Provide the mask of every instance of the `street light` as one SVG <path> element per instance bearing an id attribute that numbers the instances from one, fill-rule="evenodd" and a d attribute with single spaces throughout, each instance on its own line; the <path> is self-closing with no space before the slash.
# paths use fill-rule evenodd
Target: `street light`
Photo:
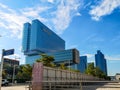
<path id="1" fill-rule="evenodd" d="M 2 50 L 2 54 L 1 59 L 0 72 L 0 90 L 1 90 L 2 79 L 2 75 L 3 65 L 3 59 L 4 55 L 3 54 L 5 50 L 3 48 Z"/>
<path id="2" fill-rule="evenodd" d="M 14 84 L 14 80 L 15 74 L 15 70 L 16 64 L 15 66 L 15 62 L 14 60 L 13 67 L 13 75 L 12 80 L 12 84 Z M 16 57 L 15 55 L 15 60 L 18 59 L 20 59 L 20 57 Z"/>

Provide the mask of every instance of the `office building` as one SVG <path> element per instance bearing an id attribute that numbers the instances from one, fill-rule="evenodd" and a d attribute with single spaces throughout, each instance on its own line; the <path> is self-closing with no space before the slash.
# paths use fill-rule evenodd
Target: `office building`
<path id="1" fill-rule="evenodd" d="M 77 63 L 75 64 L 79 63 L 79 51 L 75 49 L 69 49 L 67 50 L 62 50 L 57 52 L 49 53 L 44 53 L 47 55 L 53 56 L 55 60 L 54 62 L 57 64 L 63 63 L 67 64 L 65 65 L 68 66 Z M 33 64 L 37 59 L 41 57 L 39 54 L 37 55 L 26 56 L 26 63 L 29 64 Z"/>
<path id="2" fill-rule="evenodd" d="M 31 55 L 41 53 L 46 53 L 55 52 L 60 50 L 64 50 L 65 48 L 65 41 L 57 35 L 46 26 L 40 22 L 40 21 L 36 19 L 37 20 L 33 20 L 32 23 L 33 24 L 27 23 L 24 24 L 23 33 L 23 37 L 22 48 L 23 46 L 22 51 L 23 51 L 25 55 Z"/>
<path id="3" fill-rule="evenodd" d="M 78 65 L 77 63 L 78 70 L 82 73 L 84 73 L 87 68 L 87 56 L 80 56 L 80 61 Z"/>
<path id="4" fill-rule="evenodd" d="M 99 50 L 98 50 L 96 55 L 95 53 L 95 59 L 96 67 L 99 67 L 107 76 L 107 68 L 106 59 L 104 58 L 104 54 L 101 54 L 103 53 Z"/>
<path id="5" fill-rule="evenodd" d="M 4 62 L 4 66 L 6 64 L 10 66 L 19 66 L 19 60 L 14 59 L 4 58 L 3 62 L 4 60 L 3 64 Z"/>
<path id="6" fill-rule="evenodd" d="M 52 31 L 46 26 L 38 20 L 37 19 L 32 21 L 32 24 L 28 23 L 25 23 L 24 25 L 23 32 L 22 49 L 23 52 L 26 56 L 26 64 L 33 64 L 39 57 L 40 59 L 40 54 L 45 54 L 53 56 L 55 60 L 55 63 L 60 63 L 64 62 L 68 63 L 69 62 L 73 64 L 74 63 L 78 63 L 79 61 L 79 51 L 77 49 L 73 49 L 65 50 L 65 41 Z"/>

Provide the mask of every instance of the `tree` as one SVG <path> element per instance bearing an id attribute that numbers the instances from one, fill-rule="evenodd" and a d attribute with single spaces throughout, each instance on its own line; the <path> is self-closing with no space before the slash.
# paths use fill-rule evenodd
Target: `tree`
<path id="1" fill-rule="evenodd" d="M 94 63 L 90 63 L 87 68 L 85 72 L 86 74 L 95 76 L 95 70 Z"/>
<path id="2" fill-rule="evenodd" d="M 12 79 L 13 71 L 13 66 L 12 66 L 8 64 L 4 64 L 3 67 L 3 78 L 8 79 Z"/>
<path id="3" fill-rule="evenodd" d="M 64 63 L 61 63 L 59 67 L 59 68 L 64 70 L 68 69 L 65 65 Z"/>
<path id="4" fill-rule="evenodd" d="M 44 66 L 52 67 L 56 67 L 55 66 L 54 62 L 53 64 L 54 58 L 53 56 L 49 56 L 45 54 L 41 54 L 41 58 L 37 59 L 36 62 L 42 62 Z"/>
<path id="5" fill-rule="evenodd" d="M 16 79 L 21 79 L 25 80 L 30 81 L 32 77 L 32 66 L 31 66 L 28 64 L 24 65 L 21 65 L 19 68 L 19 70 L 16 76 Z"/>
<path id="6" fill-rule="evenodd" d="M 102 70 L 101 71 L 99 67 L 94 67 L 94 63 L 90 63 L 88 66 L 88 67 L 85 72 L 86 74 L 95 76 L 99 78 L 108 79 L 110 78 L 106 75 L 105 74 Z"/>

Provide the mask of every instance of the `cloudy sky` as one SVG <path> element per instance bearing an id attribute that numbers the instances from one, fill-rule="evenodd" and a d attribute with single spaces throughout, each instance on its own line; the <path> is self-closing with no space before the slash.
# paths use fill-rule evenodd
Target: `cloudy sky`
<path id="1" fill-rule="evenodd" d="M 66 49 L 72 48 L 76 48 L 80 51 L 80 55 L 87 55 L 88 57 L 88 62 L 90 62 L 94 61 L 94 54 L 95 54 L 97 50 L 101 50 L 103 54 L 104 53 L 107 60 L 108 72 L 109 75 L 115 75 L 115 73 L 120 73 L 120 41 L 120 0 L 0 0 L 0 50 L 4 49 L 8 49 L 15 48 L 15 54 L 14 56 L 10 56 L 10 58 L 21 57 L 20 62 L 22 64 L 26 63 L 25 62 L 24 56 L 21 51 L 22 32 L 23 28 L 23 23 L 27 22 L 31 22 L 31 20 L 36 19 L 38 19 L 46 25 L 60 36 L 66 41 Z"/>

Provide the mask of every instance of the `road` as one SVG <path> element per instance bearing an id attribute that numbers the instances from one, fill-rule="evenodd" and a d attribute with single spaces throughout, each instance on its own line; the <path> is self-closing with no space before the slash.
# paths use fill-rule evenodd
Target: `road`
<path id="1" fill-rule="evenodd" d="M 82 88 L 84 89 L 81 90 L 120 90 L 120 83 L 107 83 L 109 84 L 105 84 L 104 86 L 100 86 L 99 88 L 99 85 L 95 86 L 96 85 L 92 86 L 88 86 Z M 28 90 L 28 88 L 25 88 L 28 86 L 24 85 L 20 85 L 16 86 L 10 86 L 2 87 L 2 89 L 0 90 Z M 71 88 L 67 89 L 61 89 L 64 90 L 80 90 L 80 88 L 78 89 L 79 88 L 74 89 Z"/>

